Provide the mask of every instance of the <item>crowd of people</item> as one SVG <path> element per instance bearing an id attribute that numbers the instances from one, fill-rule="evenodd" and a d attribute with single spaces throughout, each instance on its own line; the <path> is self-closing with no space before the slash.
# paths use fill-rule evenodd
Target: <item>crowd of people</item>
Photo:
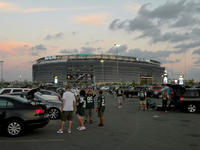
<path id="1" fill-rule="evenodd" d="M 177 99 L 172 89 L 168 89 L 164 91 L 163 91 L 161 96 L 162 98 L 162 111 L 166 112 L 170 110 L 172 105 L 176 105 L 176 101 Z M 150 97 L 146 91 L 142 88 L 138 93 L 138 95 L 140 103 L 140 110 L 139 108 L 140 112 L 142 110 L 148 110 L 152 108 L 153 107 L 155 107 L 155 104 L 153 104 Z"/>
<path id="2" fill-rule="evenodd" d="M 78 121 L 79 121 L 79 127 L 77 127 L 77 130 L 81 131 L 86 130 L 85 124 L 88 123 L 92 124 L 93 123 L 93 119 L 92 117 L 93 111 L 95 108 L 94 98 L 96 97 L 96 93 L 91 89 L 87 89 L 87 90 L 82 89 L 79 94 L 79 96 L 76 96 L 71 92 L 70 87 L 66 87 L 66 91 L 63 93 L 62 100 L 62 107 L 61 122 L 60 129 L 56 132 L 59 133 L 63 133 L 64 129 L 64 125 L 67 120 L 68 122 L 68 133 L 71 133 L 72 122 L 74 114 L 74 112 L 76 113 Z M 97 103 L 96 110 L 97 114 L 98 112 L 99 122 L 100 122 L 98 126 L 101 127 L 105 126 L 104 125 L 104 117 L 103 117 L 105 109 L 105 96 L 103 95 L 103 91 L 100 90 L 98 93 Z"/>
<path id="3" fill-rule="evenodd" d="M 64 127 L 65 122 L 68 121 L 68 133 L 71 133 L 72 121 L 75 113 L 77 117 L 79 124 L 77 128 L 77 130 L 81 131 L 86 130 L 86 128 L 85 124 L 89 123 L 90 124 L 94 123 L 93 122 L 93 113 L 95 109 L 97 113 L 99 118 L 99 127 L 104 127 L 104 122 L 105 100 L 105 96 L 103 95 L 103 91 L 101 90 L 97 93 L 92 90 L 91 88 L 87 89 L 82 89 L 79 94 L 80 95 L 76 96 L 71 92 L 70 87 L 66 87 L 66 91 L 63 93 L 62 100 L 62 105 L 61 122 L 60 129 L 56 132 L 59 133 L 63 133 Z M 139 104 L 139 109 L 140 111 L 144 110 L 148 110 L 152 108 L 155 106 L 152 102 L 150 97 L 147 91 L 146 92 L 144 88 L 140 88 L 142 89 L 138 92 Z M 167 90 L 162 92 L 162 110 L 165 112 L 171 108 L 171 105 L 175 105 L 175 101 L 176 99 L 173 91 Z M 115 92 L 115 96 L 117 100 L 117 104 L 118 108 L 122 108 L 122 104 L 124 97 L 124 90 L 120 86 Z M 97 103 L 96 110 L 95 107 L 95 98 L 98 93 Z"/>

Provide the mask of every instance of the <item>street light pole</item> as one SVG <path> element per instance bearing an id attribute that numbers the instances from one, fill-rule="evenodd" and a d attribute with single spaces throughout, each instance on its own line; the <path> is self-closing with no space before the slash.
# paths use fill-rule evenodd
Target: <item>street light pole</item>
<path id="1" fill-rule="evenodd" d="M 102 71 L 103 83 L 105 79 L 103 78 L 105 78 L 104 75 L 104 60 L 102 58 L 100 61 L 102 65 Z"/>
<path id="2" fill-rule="evenodd" d="M 119 52 L 118 47 L 120 47 L 120 45 L 118 44 L 114 44 L 115 48 L 116 46 L 117 54 L 117 62 L 116 60 L 117 66 L 117 80 L 119 80 L 119 75 L 118 62 L 118 50 Z"/>
<path id="3" fill-rule="evenodd" d="M 3 62 L 5 61 L 0 61 L 1 67 L 1 82 L 3 82 Z"/>

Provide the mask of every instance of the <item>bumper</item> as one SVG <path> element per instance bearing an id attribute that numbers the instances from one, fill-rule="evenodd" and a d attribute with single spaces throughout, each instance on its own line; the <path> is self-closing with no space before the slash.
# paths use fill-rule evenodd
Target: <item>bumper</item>
<path id="1" fill-rule="evenodd" d="M 42 128 L 46 126 L 49 122 L 49 118 L 47 116 L 46 118 L 34 120 L 26 121 L 25 123 L 27 128 L 34 129 L 38 128 Z"/>

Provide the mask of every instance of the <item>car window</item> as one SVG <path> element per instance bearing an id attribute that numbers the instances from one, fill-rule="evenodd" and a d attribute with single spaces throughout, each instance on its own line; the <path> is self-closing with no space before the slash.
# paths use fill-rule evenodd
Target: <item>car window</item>
<path id="1" fill-rule="evenodd" d="M 47 95 L 51 95 L 51 93 L 47 91 L 40 91 L 40 93 Z"/>
<path id="2" fill-rule="evenodd" d="M 199 97 L 200 95 L 199 96 L 199 91 L 195 91 L 197 90 L 193 91 L 189 90 L 190 91 L 186 91 L 184 94 L 184 97 Z"/>
<path id="3" fill-rule="evenodd" d="M 16 92 L 22 92 L 22 89 L 13 89 L 13 93 Z"/>
<path id="4" fill-rule="evenodd" d="M 0 94 L 7 94 L 11 92 L 11 89 L 6 89 Z"/>
<path id="5" fill-rule="evenodd" d="M 0 100 L 0 108 L 13 108 L 14 107 L 13 103 L 10 102 L 6 100 Z"/>
<path id="6" fill-rule="evenodd" d="M 16 100 L 23 103 L 28 103 L 28 100 L 24 98 L 20 97 L 16 96 L 18 97 L 15 97 L 15 101 Z"/>

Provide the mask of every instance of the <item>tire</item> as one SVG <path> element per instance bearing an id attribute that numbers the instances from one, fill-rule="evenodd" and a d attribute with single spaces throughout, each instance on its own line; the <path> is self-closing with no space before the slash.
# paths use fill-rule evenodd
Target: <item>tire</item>
<path id="1" fill-rule="evenodd" d="M 60 111 L 56 108 L 51 108 L 48 110 L 49 116 L 49 117 L 51 120 L 55 120 L 60 118 Z"/>
<path id="2" fill-rule="evenodd" d="M 24 131 L 24 125 L 22 121 L 17 119 L 11 119 L 13 120 L 9 120 L 6 125 L 6 134 L 11 137 L 17 137 L 21 135 L 22 135 L 22 134 Z"/>
<path id="3" fill-rule="evenodd" d="M 197 110 L 197 106 L 194 104 L 191 104 L 187 105 L 187 111 L 190 113 L 195 113 Z"/>

